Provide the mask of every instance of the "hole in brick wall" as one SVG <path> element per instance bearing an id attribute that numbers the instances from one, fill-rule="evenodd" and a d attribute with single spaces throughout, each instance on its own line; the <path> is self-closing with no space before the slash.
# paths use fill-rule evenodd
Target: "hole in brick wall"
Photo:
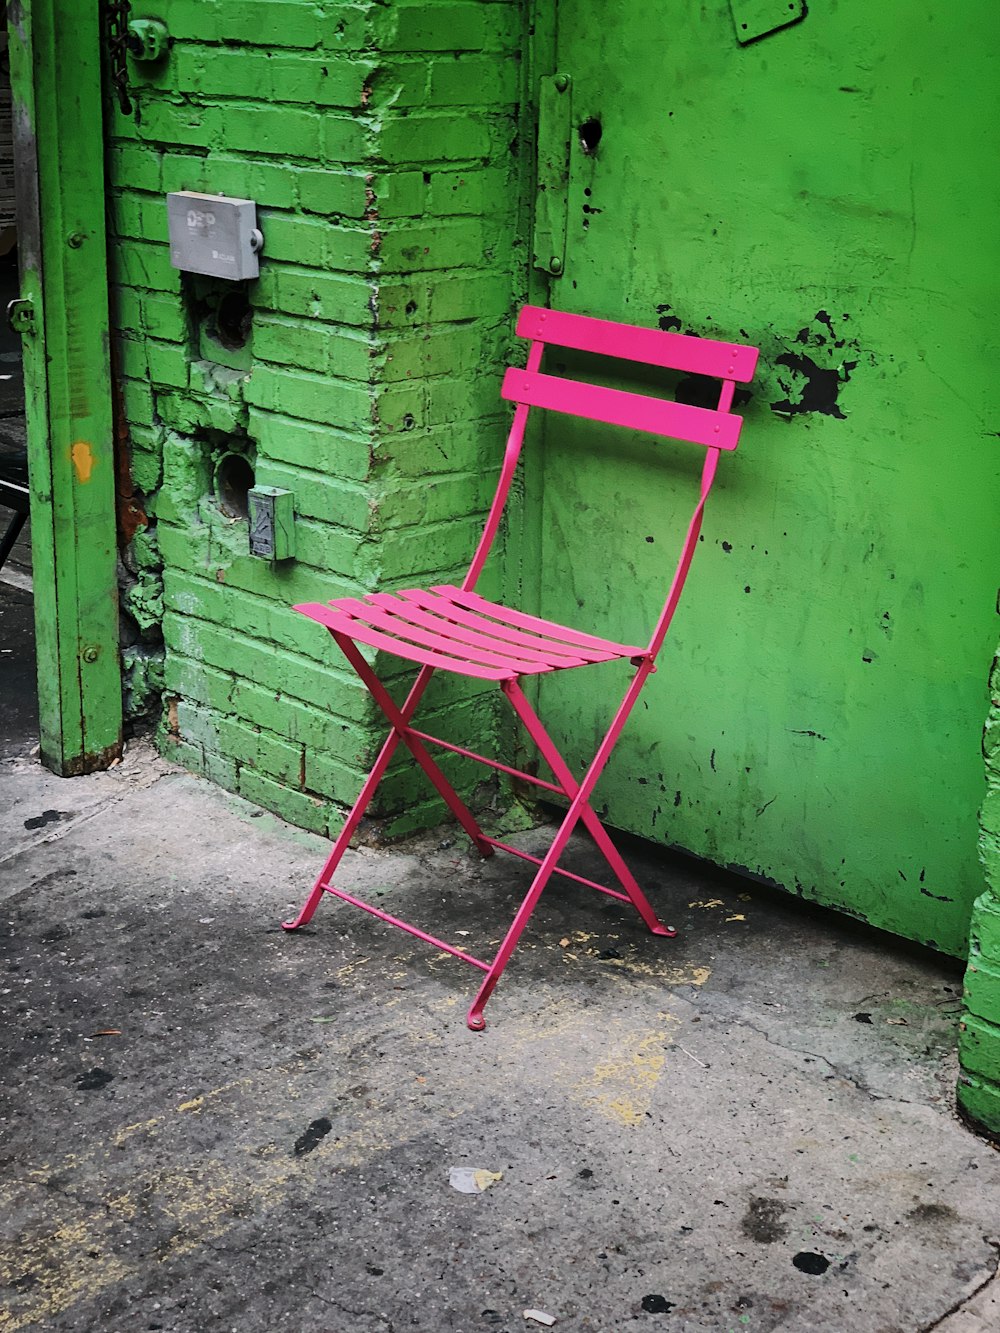
<path id="1" fill-rule="evenodd" d="M 579 136 L 582 149 L 585 155 L 593 155 L 596 151 L 601 140 L 603 132 L 601 122 L 596 118 L 589 118 L 579 125 Z"/>
<path id="2" fill-rule="evenodd" d="M 233 350 L 244 347 L 250 335 L 253 314 L 246 289 L 242 284 L 221 295 L 215 310 L 215 334 L 224 347 Z"/>
<path id="3" fill-rule="evenodd" d="M 406 303 L 405 312 L 407 316 L 411 316 L 417 312 L 417 302 L 412 299 Z"/>
<path id="4" fill-rule="evenodd" d="M 192 356 L 236 369 L 250 369 L 253 315 L 248 284 L 184 273 L 182 277 L 182 297 L 188 312 L 193 335 Z"/>
<path id="5" fill-rule="evenodd" d="M 215 471 L 215 484 L 217 500 L 222 511 L 230 517 L 236 519 L 246 519 L 249 513 L 248 492 L 254 486 L 255 474 L 250 462 L 243 454 L 227 453 L 220 458 Z"/>

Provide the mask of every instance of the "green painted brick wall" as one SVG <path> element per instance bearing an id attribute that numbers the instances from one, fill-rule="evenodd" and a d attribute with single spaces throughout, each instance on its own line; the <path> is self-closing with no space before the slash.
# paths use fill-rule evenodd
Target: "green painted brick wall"
<path id="1" fill-rule="evenodd" d="M 499 372 L 509 352 L 511 310 L 524 281 L 517 126 L 524 13 L 518 0 L 397 0 L 391 5 L 311 0 L 168 0 L 157 11 L 173 37 L 169 57 L 154 67 L 128 63 L 135 115 L 113 111 L 108 157 L 114 321 L 133 479 L 150 522 L 124 554 L 126 698 L 133 714 L 162 706 L 161 743 L 175 759 L 303 826 L 329 833 L 353 797 L 384 733 L 371 705 L 321 629 L 291 610 L 292 603 L 458 576 L 470 558 L 498 465 L 507 420 L 498 396 Z M 253 320 L 247 349 L 221 349 L 204 328 L 214 285 L 179 275 L 169 264 L 164 193 L 184 189 L 254 198 L 266 242 L 260 277 L 246 289 Z M 296 496 L 296 559 L 276 565 L 248 556 L 246 522 L 223 512 L 215 490 L 215 466 L 227 451 L 250 460 L 257 484 L 289 488 Z M 493 694 L 441 679 L 428 695 L 425 715 L 444 733 L 488 743 L 495 727 Z M 390 773 L 377 814 L 378 828 L 394 834 L 434 819 L 440 809 L 400 765 Z M 450 772 L 469 789 L 481 773 L 456 758 Z"/>
<path id="2" fill-rule="evenodd" d="M 986 874 L 988 889 L 975 903 L 970 928 L 970 945 L 964 992 L 965 1013 L 961 1027 L 959 1054 L 962 1071 L 958 1087 L 958 1102 L 966 1116 L 1000 1140 L 1000 649 L 990 672 L 991 706 L 984 733 L 983 748 L 986 767 L 987 790 L 980 816 L 980 854 Z"/>

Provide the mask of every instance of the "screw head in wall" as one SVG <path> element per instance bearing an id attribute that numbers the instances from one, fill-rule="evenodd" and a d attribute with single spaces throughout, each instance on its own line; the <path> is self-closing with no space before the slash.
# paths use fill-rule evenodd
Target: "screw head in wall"
<path id="1" fill-rule="evenodd" d="M 88 645 L 83 650 L 82 656 L 84 661 L 89 664 L 95 663 L 99 658 L 101 650 L 99 646 L 95 645 Z"/>
<path id="2" fill-rule="evenodd" d="M 550 272 L 557 275 L 561 273 L 563 266 L 562 261 L 558 256 L 554 256 L 550 259 L 549 266 Z"/>

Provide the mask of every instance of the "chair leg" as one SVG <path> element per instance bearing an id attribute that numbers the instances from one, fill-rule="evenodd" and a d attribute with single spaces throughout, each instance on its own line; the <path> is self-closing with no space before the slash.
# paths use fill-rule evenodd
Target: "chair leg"
<path id="1" fill-rule="evenodd" d="M 308 897 L 294 920 L 282 922 L 283 929 L 291 931 L 307 924 L 312 918 L 336 870 L 365 811 L 370 803 L 400 740 L 398 733 L 394 728 L 388 736 L 370 773 L 336 840 L 330 853 L 320 872 Z"/>
<path id="2" fill-rule="evenodd" d="M 312 918 L 400 742 L 405 743 L 418 763 L 484 858 L 494 855 L 496 850 L 486 839 L 477 822 L 420 741 L 409 732 L 409 724 L 434 671 L 433 667 L 422 667 L 402 707 L 398 707 L 352 641 L 344 636 L 334 633 L 334 638 L 386 716 L 392 728 L 367 779 L 338 836 L 301 910 L 293 920 L 281 923 L 289 932 L 307 924 Z"/>
<path id="3" fill-rule="evenodd" d="M 594 758 L 572 796 L 568 810 L 503 941 L 467 1014 L 467 1026 L 478 1032 L 485 1027 L 484 1008 L 512 954 L 523 931 L 566 846 L 575 827 L 589 808 L 589 800 L 652 666 L 650 662 L 644 662 L 637 671 Z M 521 716 L 530 716 L 547 743 L 543 753 L 548 761 L 550 749 L 571 782 L 575 781 L 515 682 L 503 682 L 503 688 Z M 667 928 L 662 927 L 636 885 L 636 889 L 656 927 L 654 934 L 672 934 Z M 623 885 L 629 893 L 627 881 L 623 880 Z M 556 771 L 557 780 L 565 782 Z"/>
<path id="4" fill-rule="evenodd" d="M 467 1014 L 467 1025 L 471 1030 L 480 1031 L 485 1028 L 484 1008 L 511 956 L 550 878 L 576 824 L 581 816 L 588 795 L 581 788 L 571 805 L 533 880 L 528 892 L 514 918 Z"/>
<path id="5" fill-rule="evenodd" d="M 284 929 L 291 931 L 305 925 L 310 921 L 368 806 L 402 737 L 394 724 L 321 870 L 307 899 L 294 920 L 282 922 Z M 400 721 L 405 725 L 412 716 L 433 674 L 433 667 L 421 668 L 399 713 Z"/>
<path id="6" fill-rule="evenodd" d="M 484 858 L 495 854 L 495 848 L 489 843 L 471 812 L 461 799 L 420 740 L 410 732 L 409 725 L 416 703 L 408 711 L 409 697 L 402 710 L 398 708 L 378 678 L 350 639 L 335 633 L 334 637 L 398 735 Z"/>
<path id="7" fill-rule="evenodd" d="M 676 931 L 660 922 L 642 890 L 588 801 L 581 808 L 580 817 L 616 877 L 650 931 L 657 936 L 675 937 Z M 577 794 L 579 787 L 571 771 L 516 681 L 504 682 L 502 687 L 512 706 L 556 778 L 571 799 Z"/>

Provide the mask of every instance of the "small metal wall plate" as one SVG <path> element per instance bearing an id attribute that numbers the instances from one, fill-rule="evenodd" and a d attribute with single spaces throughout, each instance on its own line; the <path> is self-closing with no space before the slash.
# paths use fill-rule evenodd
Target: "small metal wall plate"
<path id="1" fill-rule="evenodd" d="M 807 13 L 805 0 L 729 0 L 736 37 L 740 44 L 747 44 L 797 22 Z"/>

